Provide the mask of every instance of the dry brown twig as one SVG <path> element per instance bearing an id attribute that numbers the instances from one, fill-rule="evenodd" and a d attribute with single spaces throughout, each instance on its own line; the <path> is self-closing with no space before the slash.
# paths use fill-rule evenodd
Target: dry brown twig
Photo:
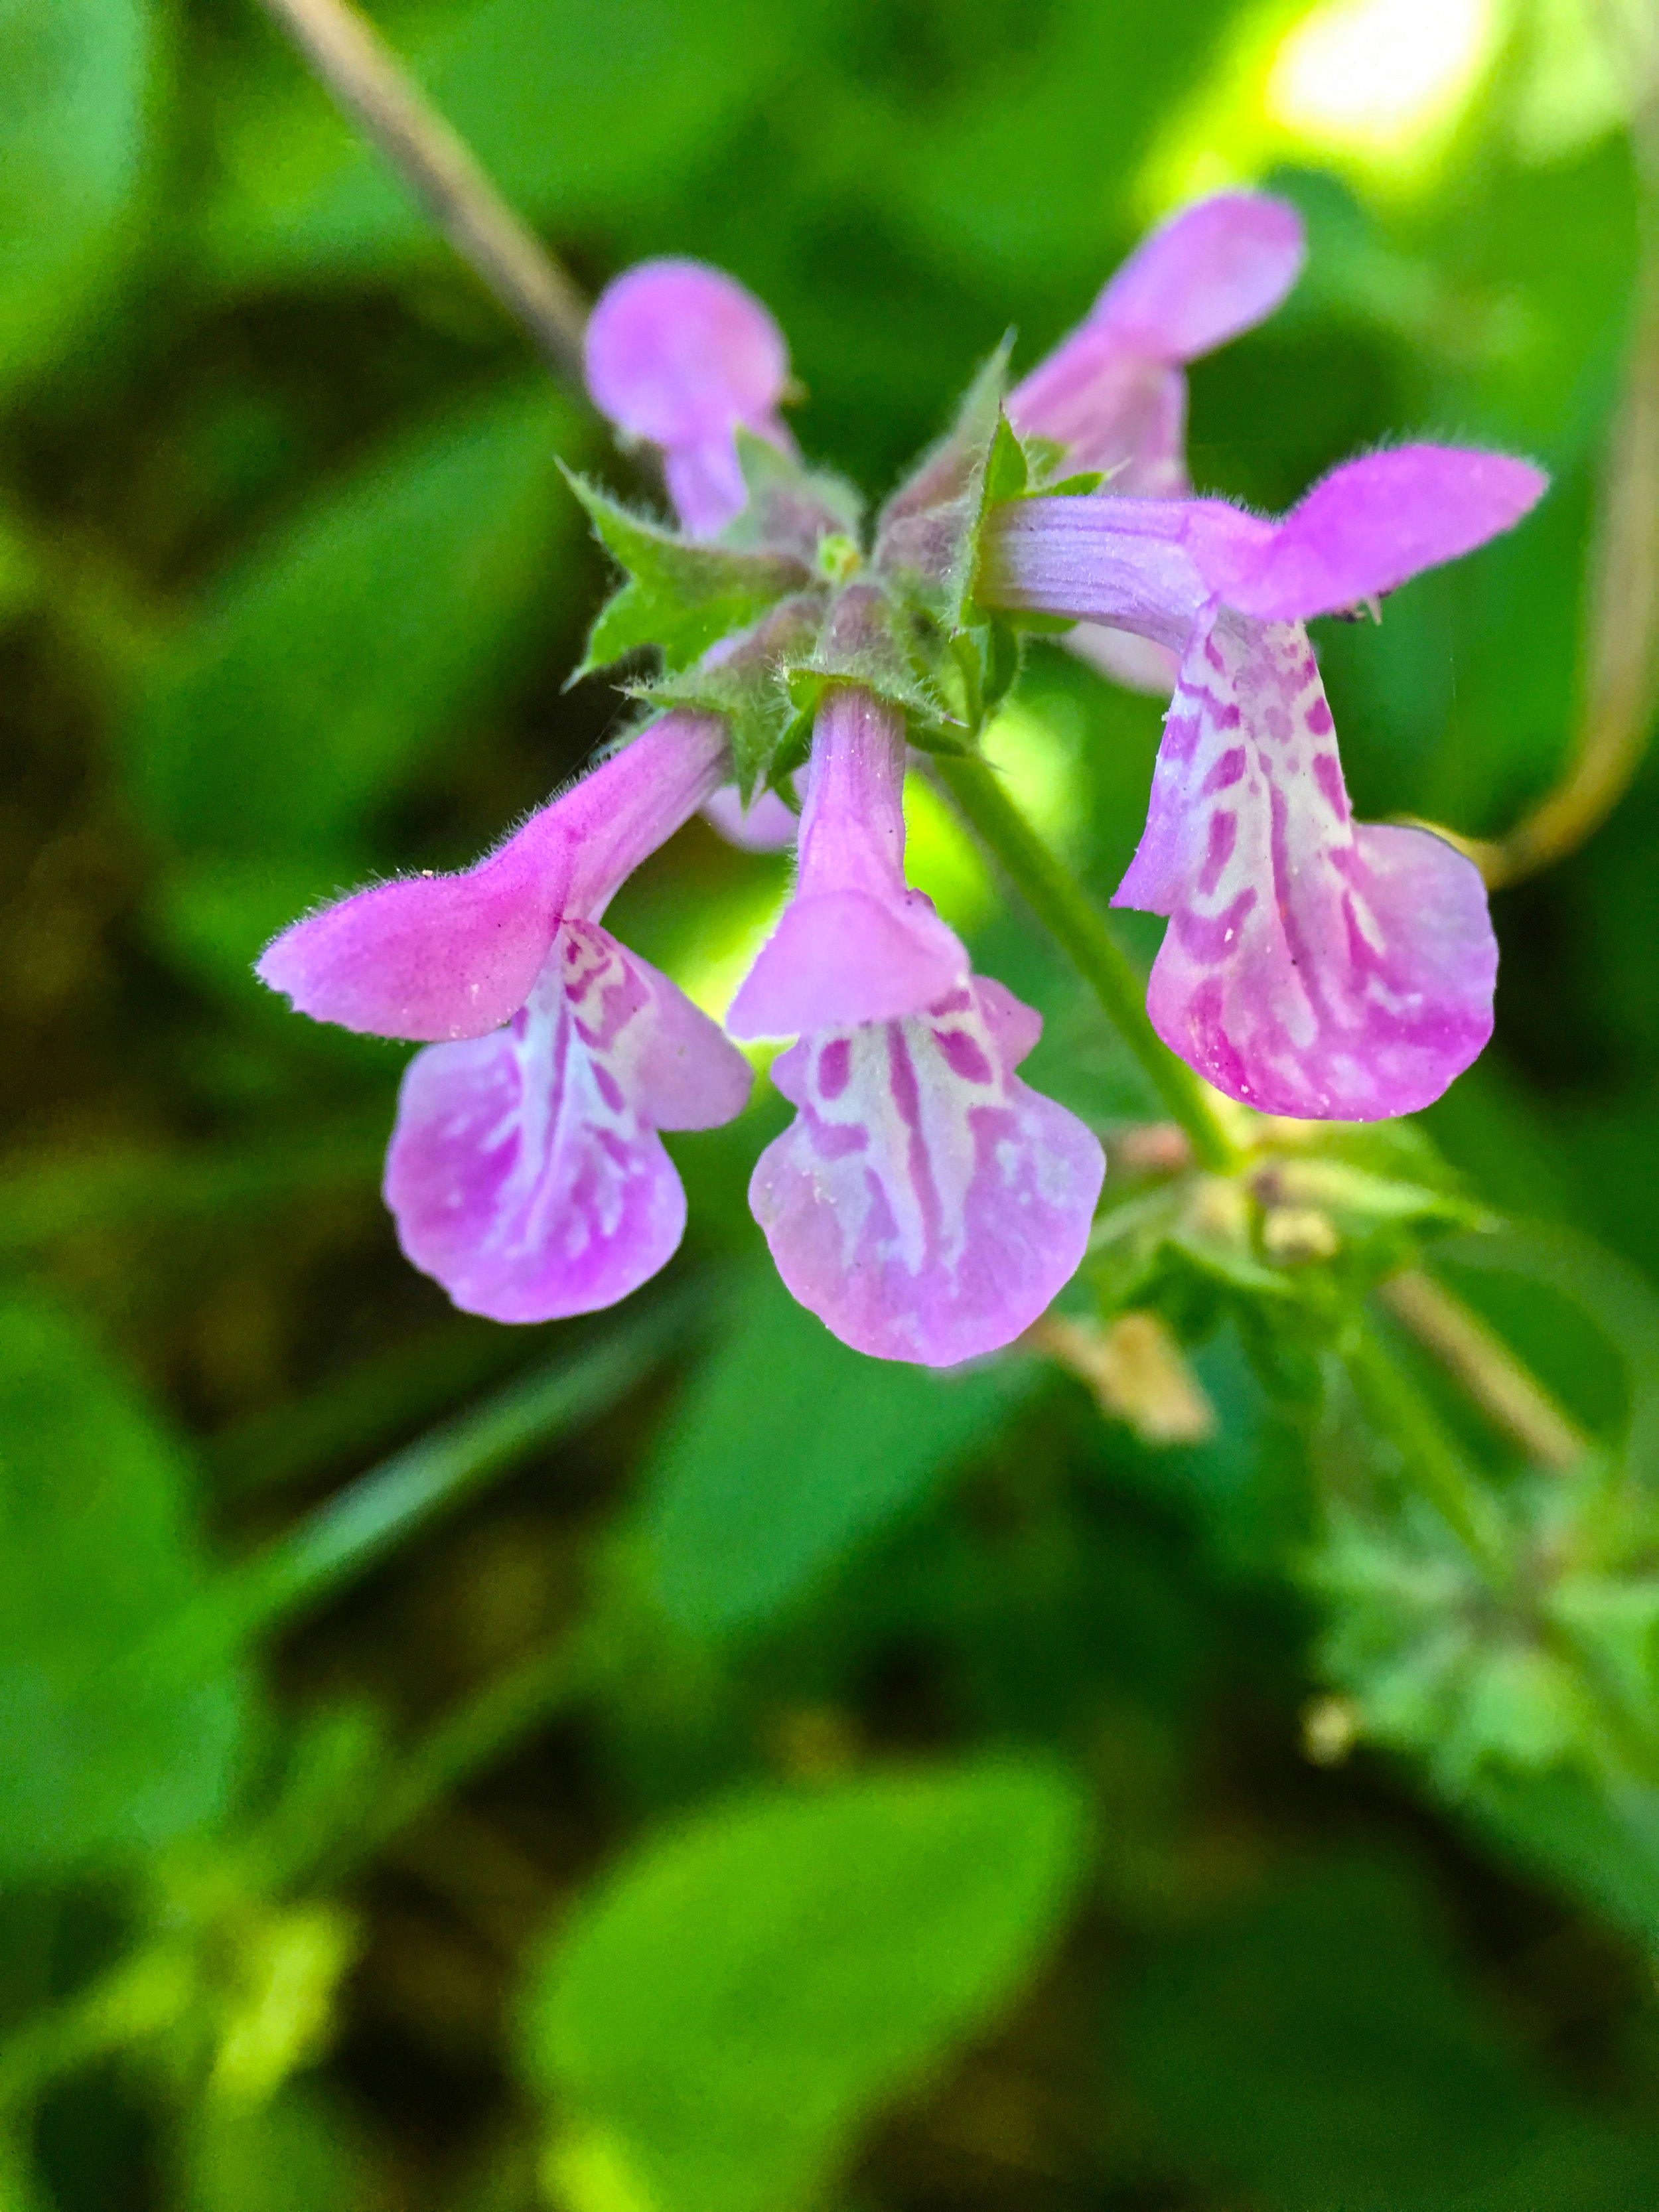
<path id="1" fill-rule="evenodd" d="M 336 101 L 378 146 L 463 261 L 479 276 L 506 310 L 526 329 L 560 380 L 582 393 L 582 342 L 587 304 L 573 280 L 498 192 L 468 147 L 423 96 L 374 27 L 345 0 L 260 0 L 266 10 L 295 42 Z"/>

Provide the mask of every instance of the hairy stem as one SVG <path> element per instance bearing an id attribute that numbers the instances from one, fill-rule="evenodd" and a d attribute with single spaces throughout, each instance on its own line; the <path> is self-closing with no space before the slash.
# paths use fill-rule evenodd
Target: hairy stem
<path id="1" fill-rule="evenodd" d="M 507 311 L 526 329 L 556 374 L 582 394 L 582 340 L 587 306 L 578 287 L 495 189 L 470 149 L 419 92 L 377 32 L 346 0 L 260 0 L 267 11 L 291 37 L 336 100 L 379 147 L 460 258 L 476 272 Z"/>
<path id="2" fill-rule="evenodd" d="M 968 823 L 1069 958 L 1146 1073 L 1171 1115 L 1187 1133 L 1198 1163 L 1213 1170 L 1227 1171 L 1238 1165 L 1238 1153 L 1207 1085 L 1158 1037 L 1145 1009 L 1145 982 L 1116 941 L 1094 902 L 1033 829 L 994 769 L 981 760 L 943 754 L 935 759 L 936 771 Z"/>

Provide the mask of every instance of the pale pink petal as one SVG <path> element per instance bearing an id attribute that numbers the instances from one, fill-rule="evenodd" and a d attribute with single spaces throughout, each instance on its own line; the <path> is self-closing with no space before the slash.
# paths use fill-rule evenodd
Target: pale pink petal
<path id="1" fill-rule="evenodd" d="M 1493 453 L 1417 444 L 1366 456 L 1333 471 L 1292 509 L 1266 544 L 1200 550 L 1198 558 L 1214 589 L 1237 611 L 1268 620 L 1301 620 L 1347 608 L 1393 589 L 1422 570 L 1451 561 L 1514 526 L 1547 489 L 1547 477 L 1527 463 Z"/>
<path id="2" fill-rule="evenodd" d="M 501 850 L 464 874 L 402 879 L 366 890 L 289 927 L 264 952 L 255 970 L 269 987 L 289 996 L 296 1011 L 361 1032 L 421 1041 L 474 1037 L 496 1029 L 523 1005 L 546 957 L 568 890 L 571 860 L 548 807 Z"/>
<path id="3" fill-rule="evenodd" d="M 1128 631 L 1087 622 L 1077 623 L 1060 641 L 1068 650 L 1125 689 L 1167 699 L 1173 690 L 1179 665 L 1178 656 L 1167 647 Z"/>
<path id="4" fill-rule="evenodd" d="M 738 424 L 790 452 L 793 443 L 776 411 L 788 380 L 787 352 L 780 331 L 764 307 L 730 276 L 692 260 L 661 259 L 638 264 L 608 287 L 592 312 L 585 338 L 585 379 L 596 405 L 625 433 L 664 448 L 668 486 L 685 528 L 695 535 L 711 535 L 742 509 L 744 492 L 732 442 Z"/>
<path id="5" fill-rule="evenodd" d="M 260 978 L 311 1017 L 368 1033 L 422 1042 L 487 1036 L 525 1004 L 562 916 L 597 918 L 620 883 L 710 795 L 728 768 L 725 725 L 718 716 L 678 713 L 664 718 L 538 811 L 497 851 L 462 874 L 412 877 L 365 890 L 291 927 L 271 943 L 256 965 Z"/>
<path id="6" fill-rule="evenodd" d="M 883 900 L 860 890 L 830 891 L 792 901 L 732 1001 L 726 1024 L 732 1036 L 743 1038 L 787 1036 L 817 1029 L 890 1018 L 926 1006 L 951 989 L 968 971 L 967 952 L 923 893 L 909 890 Z"/>
<path id="7" fill-rule="evenodd" d="M 701 810 L 705 818 L 723 839 L 740 849 L 756 852 L 781 851 L 795 844 L 799 817 L 775 791 L 758 793 L 746 810 L 743 805 L 736 785 L 726 785 L 714 793 Z"/>
<path id="8" fill-rule="evenodd" d="M 1123 347 L 1165 363 L 1184 362 L 1215 349 L 1269 316 L 1297 282 L 1306 252 L 1301 216 L 1289 203 L 1262 194 L 1229 191 L 1206 198 L 1179 212 L 1144 241 L 1104 289 L 1089 318 L 1089 325 L 1108 329 Z"/>
<path id="9" fill-rule="evenodd" d="M 1182 372 L 1127 351 L 1112 331 L 1085 324 L 1017 386 L 1006 402 L 1010 424 L 1021 436 L 1048 439 L 1064 448 L 1067 470 L 1106 471 L 1116 496 L 1176 498 L 1188 489 L 1184 459 L 1187 387 Z"/>
<path id="10" fill-rule="evenodd" d="M 748 1087 L 748 1067 L 714 1027 L 661 977 L 592 925 L 565 927 L 529 1000 L 509 1026 L 491 1036 L 428 1047 L 409 1064 L 386 1169 L 385 1194 L 408 1258 L 442 1284 L 458 1307 L 507 1322 L 529 1322 L 595 1310 L 623 1298 L 664 1266 L 678 1245 L 686 1218 L 684 1192 L 653 1126 L 704 1127 L 740 1111 Z"/>
<path id="11" fill-rule="evenodd" d="M 732 1035 L 742 1037 L 789 1036 L 826 1026 L 884 1019 L 924 1008 L 967 975 L 967 953 L 922 894 L 907 889 L 903 875 L 902 787 L 906 754 L 906 729 L 900 710 L 856 684 L 830 687 L 817 712 L 799 838 L 799 875 L 795 895 L 734 1000 L 726 1021 Z"/>
<path id="12" fill-rule="evenodd" d="M 1039 1316 L 1082 1261 L 1106 1164 L 1098 1141 L 1079 1120 L 1025 1086 L 1012 1072 L 1036 1041 L 1041 1020 L 995 982 L 973 978 L 924 1015 L 805 1037 L 774 1065 L 774 1080 L 799 1111 L 790 1129 L 762 1154 L 750 1184 L 750 1203 L 787 1289 L 844 1341 L 869 1355 L 945 1367 L 1004 1346 Z"/>
<path id="13" fill-rule="evenodd" d="M 1296 279 L 1304 251 L 1301 220 L 1289 204 L 1258 194 L 1218 195 L 1182 212 L 1144 242 L 1103 290 L 1085 321 L 1016 386 L 1008 401 L 1009 421 L 1020 435 L 1053 440 L 1064 448 L 1068 469 L 1108 471 L 1114 495 L 1171 499 L 1188 490 L 1184 450 L 1188 386 L 1179 365 L 1218 346 L 1269 314 Z"/>
<path id="14" fill-rule="evenodd" d="M 1329 713 L 1308 637 L 1299 625 L 1250 623 L 1224 613 L 1197 635 L 1184 661 L 1159 754 L 1146 834 L 1114 902 L 1171 916 L 1149 988 L 1148 1011 L 1163 1039 L 1221 1091 L 1262 1110 L 1301 1118 L 1373 1121 L 1428 1105 L 1477 1055 L 1489 1037 L 1498 955 L 1479 872 L 1448 845 L 1424 832 L 1352 823 Z"/>

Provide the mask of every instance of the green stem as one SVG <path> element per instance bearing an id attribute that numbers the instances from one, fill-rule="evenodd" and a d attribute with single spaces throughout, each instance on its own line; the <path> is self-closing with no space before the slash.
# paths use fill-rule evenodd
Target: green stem
<path id="1" fill-rule="evenodd" d="M 1357 1317 L 1344 1347 L 1344 1360 L 1357 1398 L 1367 1419 L 1398 1450 L 1406 1480 L 1435 1509 L 1495 1587 L 1503 1588 L 1511 1578 L 1510 1551 L 1498 1510 L 1448 1438 L 1432 1410 L 1364 1320 Z"/>
<path id="2" fill-rule="evenodd" d="M 611 1409 L 711 1308 L 707 1282 L 639 1312 L 592 1346 L 538 1368 L 460 1418 L 429 1433 L 351 1484 L 221 1583 L 201 1605 L 167 1632 L 166 1643 L 198 1666 L 207 1652 L 228 1653 L 253 1634 L 284 1626 L 313 1609 L 541 1447 Z"/>
<path id="3" fill-rule="evenodd" d="M 962 813 L 1039 919 L 1066 952 L 1150 1079 L 1169 1111 L 1187 1133 L 1200 1164 L 1223 1173 L 1238 1166 L 1239 1153 L 1205 1084 L 1158 1038 L 1146 1012 L 1144 981 L 1116 941 L 1093 900 L 1037 835 L 994 769 L 982 760 L 957 755 L 939 755 L 933 764 Z"/>
<path id="4" fill-rule="evenodd" d="M 383 1802 L 355 1824 L 329 1870 L 336 1878 L 367 1861 L 422 1814 L 512 1750 L 520 1741 L 581 1699 L 594 1686 L 605 1667 L 593 1635 L 581 1627 L 495 1681 L 431 1730 L 392 1779 Z"/>

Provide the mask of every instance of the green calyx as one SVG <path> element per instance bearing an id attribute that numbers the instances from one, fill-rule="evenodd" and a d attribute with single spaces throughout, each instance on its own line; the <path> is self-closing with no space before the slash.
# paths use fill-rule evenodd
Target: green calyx
<path id="1" fill-rule="evenodd" d="M 741 513 L 710 543 L 695 543 L 627 508 L 588 480 L 566 473 L 599 538 L 626 577 L 596 619 L 574 682 L 645 647 L 660 653 L 661 672 L 628 688 L 653 711 L 690 707 L 724 714 L 731 730 L 734 775 L 745 805 L 760 790 L 783 789 L 807 755 L 812 719 L 826 688 L 840 681 L 860 684 L 903 714 L 912 744 L 933 753 L 968 754 L 1018 677 L 1020 635 L 1006 617 L 979 607 L 973 592 L 981 530 L 992 509 L 1031 489 L 1093 488 L 1095 477 L 1048 483 L 1063 455 L 1046 441 L 1020 442 L 1003 412 L 1007 346 L 976 377 L 946 438 L 925 458 L 878 517 L 873 549 L 866 553 L 858 495 L 837 478 L 811 471 L 766 441 L 740 430 L 736 444 L 748 498 Z"/>

